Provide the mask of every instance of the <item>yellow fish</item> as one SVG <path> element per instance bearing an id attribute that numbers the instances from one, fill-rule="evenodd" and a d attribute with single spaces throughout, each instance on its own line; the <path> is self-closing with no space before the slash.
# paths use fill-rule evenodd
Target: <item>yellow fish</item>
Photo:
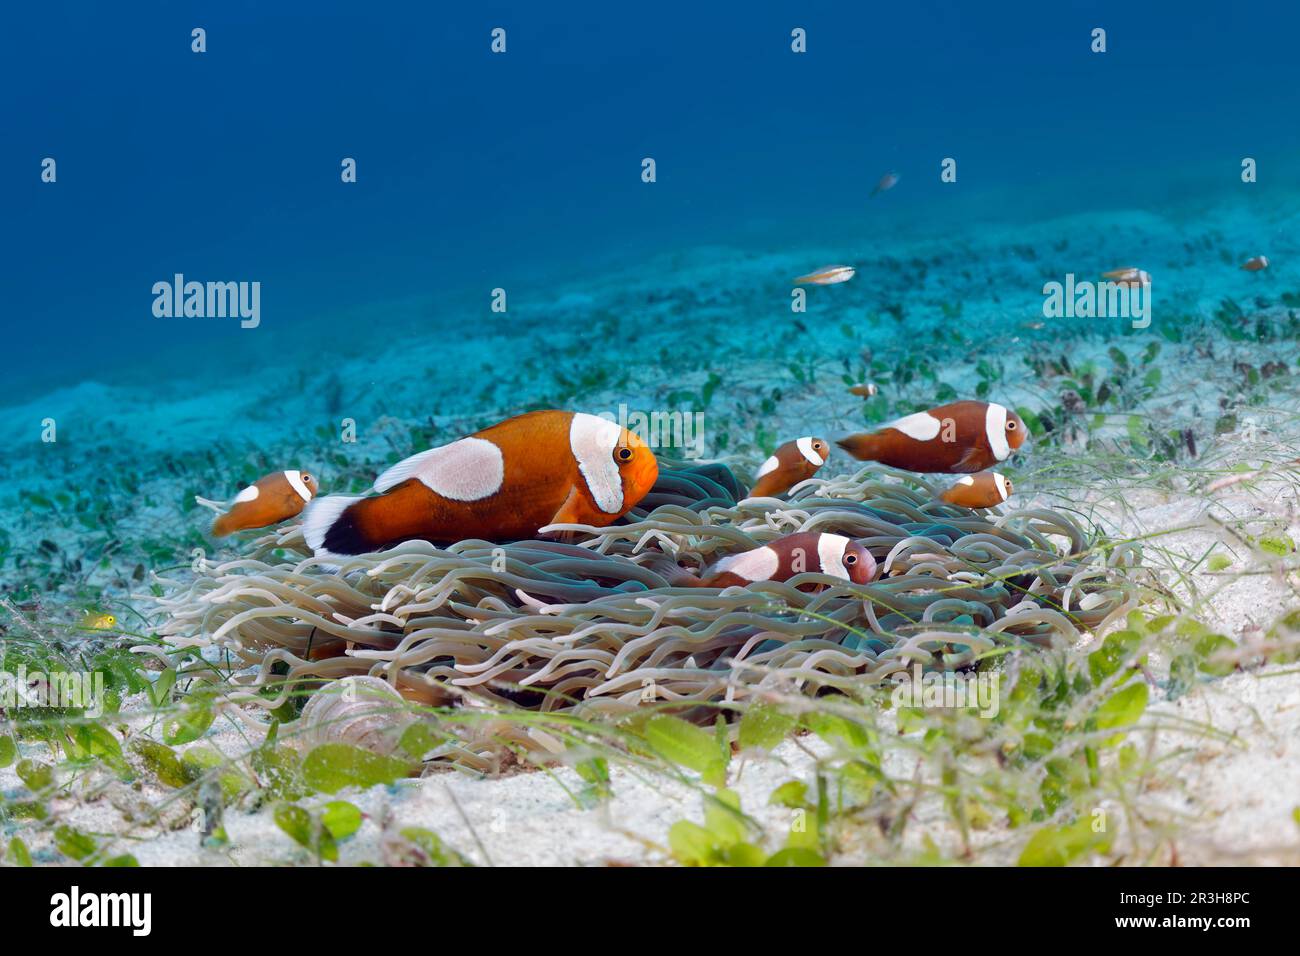
<path id="1" fill-rule="evenodd" d="M 117 620 L 113 614 L 92 611 L 87 611 L 80 626 L 84 630 L 107 631 L 115 627 Z"/>

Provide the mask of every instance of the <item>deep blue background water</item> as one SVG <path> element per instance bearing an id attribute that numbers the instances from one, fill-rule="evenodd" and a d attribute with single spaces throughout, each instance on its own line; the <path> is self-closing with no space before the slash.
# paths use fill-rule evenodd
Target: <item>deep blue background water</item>
<path id="1" fill-rule="evenodd" d="M 280 4 L 147 2 L 113 5 L 54 1 L 5 7 L 0 41 L 3 148 L 0 152 L 6 376 L 18 393 L 80 378 L 145 380 L 150 354 L 189 347 L 196 356 L 240 355 L 239 375 L 258 346 L 234 321 L 154 318 L 150 287 L 179 271 L 196 280 L 260 280 L 263 327 L 310 338 L 337 312 L 410 296 L 427 303 L 429 327 L 446 326 L 500 284 L 517 296 L 603 267 L 702 243 L 800 245 L 847 233 L 889 245 L 900 232 L 943 234 L 987 216 L 1026 220 L 1101 207 L 1157 205 L 1236 184 L 1242 155 L 1260 160 L 1261 187 L 1290 189 L 1297 178 L 1300 5 L 1117 2 L 689 3 Z M 863 215 L 870 186 L 890 168 L 903 174 L 902 184 Z M 958 186 L 940 185 L 939 160 L 959 159 Z M 492 55 L 489 32 L 498 25 L 508 30 L 508 53 Z M 340 159 L 357 158 L 359 183 L 340 183 Z M 1089 52 L 1093 26 L 1108 28 L 1108 53 Z M 40 183 L 40 160 L 57 158 L 59 183 Z M 790 52 L 790 29 L 807 29 L 809 53 Z M 207 28 L 208 53 L 191 53 L 190 29 Z M 643 156 L 658 160 L 658 183 L 639 181 Z M 384 336 L 378 320 L 352 334 Z M 321 348 L 349 348 L 336 331 Z"/>

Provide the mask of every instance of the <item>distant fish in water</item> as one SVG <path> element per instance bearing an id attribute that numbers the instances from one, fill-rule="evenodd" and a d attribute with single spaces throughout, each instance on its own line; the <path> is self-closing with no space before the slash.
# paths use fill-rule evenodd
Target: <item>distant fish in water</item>
<path id="1" fill-rule="evenodd" d="M 1013 492 L 1012 482 L 1000 474 L 989 470 L 972 475 L 965 475 L 940 495 L 942 501 L 968 508 L 991 508 L 1006 501 Z"/>
<path id="2" fill-rule="evenodd" d="M 722 588 L 764 581 L 784 582 L 802 573 L 819 573 L 858 584 L 867 584 L 876 577 L 877 562 L 861 544 L 845 536 L 823 532 L 799 532 L 778 539 L 766 545 L 722 559 L 697 577 L 680 568 L 678 574 L 668 573 L 676 586 Z"/>
<path id="3" fill-rule="evenodd" d="M 296 470 L 287 470 L 266 475 L 239 492 L 231 503 L 230 509 L 215 520 L 211 530 L 214 536 L 226 536 L 237 531 L 267 527 L 298 515 L 318 492 L 318 484 L 312 475 Z"/>
<path id="4" fill-rule="evenodd" d="M 870 194 L 873 197 L 891 189 L 900 181 L 901 177 L 898 173 L 891 171 L 883 176 L 878 182 Z"/>
<path id="5" fill-rule="evenodd" d="M 86 630 L 107 631 L 115 627 L 117 621 L 114 615 L 91 610 L 87 610 L 79 627 Z"/>
<path id="6" fill-rule="evenodd" d="M 1263 270 L 1268 268 L 1269 262 L 1267 258 L 1261 255 L 1251 258 L 1240 267 L 1241 269 L 1254 272 Z"/>
<path id="7" fill-rule="evenodd" d="M 532 538 L 552 524 L 610 525 L 645 497 L 659 476 L 656 456 L 641 439 L 609 419 L 593 415 L 546 409 L 516 416 L 452 443 L 421 452 L 395 464 L 375 480 L 373 497 L 328 496 L 317 500 L 306 510 L 302 534 L 318 557 L 369 553 L 406 540 L 452 542 L 473 538 L 501 541 Z"/>
<path id="8" fill-rule="evenodd" d="M 797 285 L 813 284 L 818 285 L 828 285 L 846 282 L 853 278 L 856 270 L 853 266 L 835 265 L 821 268 L 811 273 L 796 278 L 793 282 Z"/>
<path id="9" fill-rule="evenodd" d="M 1125 267 L 1103 273 L 1103 278 L 1113 281 L 1120 285 L 1131 287 L 1150 284 L 1151 278 L 1150 274 L 1135 267 Z"/>
<path id="10" fill-rule="evenodd" d="M 860 383 L 850 387 L 849 392 L 854 395 L 866 398 L 873 397 L 878 394 L 878 387 L 873 383 Z"/>
<path id="11" fill-rule="evenodd" d="M 782 445 L 766 460 L 757 473 L 757 479 L 748 497 L 764 497 L 783 493 L 799 482 L 811 477 L 826 461 L 829 455 L 828 443 L 824 439 L 806 436 Z"/>
<path id="12" fill-rule="evenodd" d="M 1021 327 L 1028 330 L 1037 331 L 1041 330 L 1045 327 L 1045 323 L 1042 321 L 1029 321 L 1021 323 Z"/>
<path id="13" fill-rule="evenodd" d="M 918 472 L 972 473 L 984 470 L 1005 459 L 1023 444 L 1027 436 L 1025 425 L 1018 415 L 999 404 L 965 400 L 906 416 L 883 426 L 875 432 L 855 434 L 837 442 L 858 460 L 875 461 L 888 466 Z"/>

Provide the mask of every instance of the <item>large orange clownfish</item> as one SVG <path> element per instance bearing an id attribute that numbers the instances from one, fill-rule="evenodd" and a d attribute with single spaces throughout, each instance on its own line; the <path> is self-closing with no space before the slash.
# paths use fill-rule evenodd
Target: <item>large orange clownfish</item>
<path id="1" fill-rule="evenodd" d="M 287 470 L 269 474 L 241 490 L 232 501 L 230 509 L 216 518 L 211 529 L 214 536 L 226 536 L 236 531 L 267 527 L 299 514 L 318 492 L 317 482 L 310 474 L 297 470 Z"/>
<path id="2" fill-rule="evenodd" d="M 448 543 L 472 537 L 495 541 L 531 538 L 548 525 L 567 523 L 606 526 L 627 512 L 653 487 L 659 473 L 656 458 L 642 440 L 610 420 L 587 414 L 548 410 L 521 414 L 460 440 L 413 455 L 388 469 L 374 482 L 375 497 L 330 496 L 318 499 L 306 512 L 302 532 L 307 543 L 319 557 L 367 553 L 413 538 Z"/>
<path id="3" fill-rule="evenodd" d="M 883 426 L 875 432 L 852 435 L 837 442 L 856 458 L 916 472 L 975 473 L 1006 460 L 1027 438 L 1025 425 L 1019 416 L 1000 404 L 965 400 L 906 416 Z"/>

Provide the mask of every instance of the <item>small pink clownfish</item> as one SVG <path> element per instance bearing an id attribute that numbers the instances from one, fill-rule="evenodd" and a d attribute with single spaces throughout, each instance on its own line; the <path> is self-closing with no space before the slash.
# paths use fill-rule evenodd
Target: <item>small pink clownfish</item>
<path id="1" fill-rule="evenodd" d="M 818 573 L 858 584 L 869 584 L 876 576 L 877 564 L 870 552 L 859 543 L 845 536 L 824 532 L 800 532 L 785 536 L 763 546 L 723 558 L 698 576 L 692 575 L 682 569 L 673 582 L 680 586 L 723 588 L 765 581 L 783 582 L 803 573 Z"/>
<path id="2" fill-rule="evenodd" d="M 918 472 L 974 473 L 984 470 L 1008 458 L 1028 438 L 1024 422 L 1018 415 L 1000 404 L 966 400 L 951 403 L 904 417 L 883 426 L 875 432 L 855 434 L 839 440 L 838 444 L 859 460 L 875 461 L 888 466 Z"/>
<path id="3" fill-rule="evenodd" d="M 855 267 L 841 265 L 834 265 L 821 268 L 811 273 L 793 279 L 794 285 L 826 285 L 843 283 L 853 278 L 856 273 Z"/>
<path id="4" fill-rule="evenodd" d="M 810 436 L 806 436 L 781 445 L 762 465 L 756 475 L 756 481 L 748 497 L 773 496 L 785 492 L 799 482 L 811 477 L 824 465 L 829 455 L 829 446 L 825 439 Z"/>
<path id="5" fill-rule="evenodd" d="M 1269 264 L 1267 257 L 1261 255 L 1253 257 L 1246 262 L 1240 267 L 1242 270 L 1255 272 L 1264 270 L 1268 268 Z"/>
<path id="6" fill-rule="evenodd" d="M 239 492 L 230 504 L 229 510 L 215 519 L 210 532 L 216 536 L 226 536 L 237 531 L 267 527 L 298 515 L 318 492 L 317 482 L 311 474 L 297 470 L 287 470 L 266 475 Z"/>
<path id="7" fill-rule="evenodd" d="M 972 475 L 965 475 L 940 495 L 942 501 L 964 507 L 974 509 L 990 508 L 1005 502 L 1013 492 L 1012 482 L 999 473 L 987 471 Z"/>

